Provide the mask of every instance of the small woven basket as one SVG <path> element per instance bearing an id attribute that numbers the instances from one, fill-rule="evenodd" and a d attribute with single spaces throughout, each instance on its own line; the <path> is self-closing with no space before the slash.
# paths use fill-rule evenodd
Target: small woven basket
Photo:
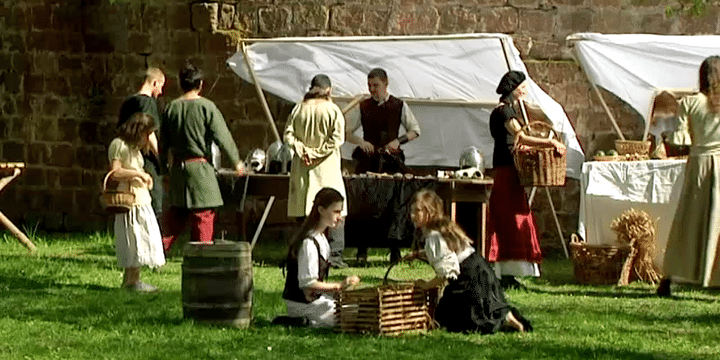
<path id="1" fill-rule="evenodd" d="M 616 149 L 620 155 L 631 154 L 649 155 L 650 151 L 651 143 L 650 141 L 621 140 L 620 140 L 615 140 Z"/>
<path id="2" fill-rule="evenodd" d="M 601 156 L 597 156 L 597 155 L 593 157 L 594 162 L 595 161 L 617 161 L 621 158 L 620 157 L 612 155 Z"/>
<path id="3" fill-rule="evenodd" d="M 107 211 L 111 213 L 124 213 L 129 212 L 132 207 L 135 200 L 135 196 L 132 192 L 112 190 L 107 190 L 107 183 L 110 175 L 117 170 L 112 170 L 106 174 L 103 183 L 103 190 L 99 197 L 102 207 Z"/>
<path id="4" fill-rule="evenodd" d="M 513 151 L 514 162 L 520 179 L 520 183 L 524 186 L 564 186 L 566 174 L 567 154 L 558 154 L 555 150 L 555 146 L 542 147 L 516 146 Z M 555 137 L 556 140 L 560 140 L 558 134 L 552 130 L 552 126 L 547 123 L 539 121 L 535 121 L 523 126 L 521 131 L 516 134 L 516 143 L 520 132 L 529 132 L 531 128 L 546 128 L 548 134 Z"/>
<path id="5" fill-rule="evenodd" d="M 621 274 L 625 262 L 632 249 L 628 246 L 602 245 L 589 245 L 579 239 L 575 233 L 571 235 L 570 249 L 574 267 L 574 276 L 577 283 L 582 284 L 599 285 L 616 284 Z"/>

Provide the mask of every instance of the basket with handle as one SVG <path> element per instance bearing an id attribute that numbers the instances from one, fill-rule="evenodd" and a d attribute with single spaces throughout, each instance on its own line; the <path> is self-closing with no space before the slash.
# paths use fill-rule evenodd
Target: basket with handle
<path id="1" fill-rule="evenodd" d="M 554 146 L 539 146 L 519 145 L 518 140 L 520 133 L 524 132 L 527 134 L 535 133 L 539 137 L 552 137 L 559 141 L 561 140 L 558 134 L 552 129 L 552 125 L 542 121 L 534 121 L 524 125 L 520 131 L 515 135 L 515 147 L 513 150 L 513 159 L 520 179 L 520 183 L 524 186 L 564 186 L 566 173 L 567 155 L 557 153 Z"/>
<path id="2" fill-rule="evenodd" d="M 438 289 L 426 289 L 416 286 L 410 281 L 389 284 L 387 278 L 390 271 L 398 262 L 394 262 L 388 269 L 382 285 L 366 288 L 342 291 L 336 302 L 336 322 L 338 330 L 345 332 L 368 333 L 386 335 L 397 335 L 407 332 L 422 331 L 436 328 L 433 318 L 435 305 L 437 301 Z"/>
<path id="3" fill-rule="evenodd" d="M 113 173 L 119 169 L 108 171 L 103 181 L 102 193 L 100 195 L 100 201 L 103 208 L 110 213 L 124 213 L 129 212 L 132 207 L 135 200 L 135 195 L 131 192 L 127 191 L 109 190 L 107 188 L 107 183 L 112 173 Z"/>

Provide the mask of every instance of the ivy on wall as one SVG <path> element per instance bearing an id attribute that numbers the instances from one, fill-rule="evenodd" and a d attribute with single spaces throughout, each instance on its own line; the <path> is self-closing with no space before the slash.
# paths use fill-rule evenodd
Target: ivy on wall
<path id="1" fill-rule="evenodd" d="M 666 16 L 671 17 L 677 15 L 697 16 L 701 16 L 705 15 L 708 6 L 717 5 L 720 3 L 716 0 L 677 0 L 679 4 L 675 5 L 668 5 L 665 10 Z"/>

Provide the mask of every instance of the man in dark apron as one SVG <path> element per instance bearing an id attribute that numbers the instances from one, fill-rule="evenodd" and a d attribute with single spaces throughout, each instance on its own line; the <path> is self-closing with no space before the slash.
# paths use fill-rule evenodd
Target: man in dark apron
<path id="1" fill-rule="evenodd" d="M 371 97 L 361 102 L 358 106 L 359 110 L 354 109 L 346 115 L 346 140 L 359 146 L 353 152 L 352 156 L 356 163 L 355 173 L 362 173 L 369 172 L 394 174 L 397 173 L 406 173 L 410 171 L 404 164 L 405 156 L 400 146 L 418 137 L 421 132 L 419 124 L 406 102 L 388 94 L 388 79 L 387 72 L 380 68 L 375 68 L 368 73 L 368 87 Z M 400 255 L 399 248 L 394 244 L 391 248 L 391 261 L 398 259 Z M 362 261 L 367 259 L 367 248 L 358 247 L 358 259 Z M 354 134 L 361 126 L 363 131 L 363 138 Z M 400 135 L 400 128 L 401 124 L 405 130 L 405 134 Z"/>

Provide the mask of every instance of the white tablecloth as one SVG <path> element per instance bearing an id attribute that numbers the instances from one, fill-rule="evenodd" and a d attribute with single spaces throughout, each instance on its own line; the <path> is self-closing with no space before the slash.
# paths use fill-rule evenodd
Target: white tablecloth
<path id="1" fill-rule="evenodd" d="M 685 164 L 685 160 L 649 160 L 651 161 L 615 162 L 587 162 L 583 164 L 581 176 L 581 195 L 578 233 L 590 244 L 615 244 L 617 237 L 610 227 L 613 220 L 618 217 L 626 210 L 632 208 L 647 211 L 657 222 L 657 245 L 656 264 L 661 267 L 668 236 L 683 182 Z"/>

